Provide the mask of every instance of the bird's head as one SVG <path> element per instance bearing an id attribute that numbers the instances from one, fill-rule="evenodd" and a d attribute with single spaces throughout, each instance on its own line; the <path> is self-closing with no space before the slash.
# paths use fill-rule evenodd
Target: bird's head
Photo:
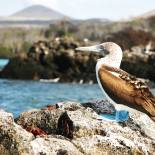
<path id="1" fill-rule="evenodd" d="M 113 55 L 117 55 L 118 53 L 122 55 L 122 51 L 120 47 L 120 46 L 115 43 L 111 42 L 106 42 L 104 43 L 92 46 L 83 47 L 79 47 L 75 49 L 79 51 L 85 51 L 92 52 L 101 53 L 103 56 L 110 55 L 108 54 Z"/>
<path id="2" fill-rule="evenodd" d="M 84 47 L 80 47 L 76 48 L 76 50 L 83 51 L 93 52 L 100 53 L 102 54 L 104 58 L 98 59 L 98 64 L 102 64 L 109 65 L 109 66 L 119 68 L 121 63 L 122 57 L 122 51 L 120 47 L 120 46 L 115 43 L 111 42 L 106 42 L 104 43 L 92 46 Z"/>

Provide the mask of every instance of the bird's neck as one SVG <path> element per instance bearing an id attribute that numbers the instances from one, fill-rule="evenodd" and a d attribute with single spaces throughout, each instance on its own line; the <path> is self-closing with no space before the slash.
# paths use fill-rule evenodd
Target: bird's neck
<path id="1" fill-rule="evenodd" d="M 122 59 L 122 52 L 121 48 L 118 52 L 111 54 L 110 54 L 105 57 L 98 60 L 96 67 L 96 74 L 98 83 L 102 91 L 109 100 L 114 105 L 116 104 L 108 95 L 105 91 L 103 87 L 102 86 L 101 82 L 100 81 L 99 74 L 98 74 L 100 69 L 102 66 L 103 65 L 109 66 L 111 67 L 120 68 L 120 66 Z"/>
<path id="2" fill-rule="evenodd" d="M 113 52 L 113 53 L 106 56 L 98 60 L 96 67 L 97 67 L 97 70 L 99 70 L 99 69 L 102 65 L 106 65 L 111 67 L 120 68 L 121 63 L 122 59 L 122 51 L 120 50 L 121 51 Z"/>

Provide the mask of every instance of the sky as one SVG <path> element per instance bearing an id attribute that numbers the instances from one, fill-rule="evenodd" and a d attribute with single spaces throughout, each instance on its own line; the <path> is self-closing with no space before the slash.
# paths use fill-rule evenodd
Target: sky
<path id="1" fill-rule="evenodd" d="M 138 15 L 140 15 L 148 11 L 155 9 L 155 0 L 0 0 L 0 16 L 8 16 L 24 8 L 32 5 L 39 4 L 49 7 L 66 15 L 79 19 L 98 18 L 105 18 L 113 20 L 125 19 L 131 17 Z"/>

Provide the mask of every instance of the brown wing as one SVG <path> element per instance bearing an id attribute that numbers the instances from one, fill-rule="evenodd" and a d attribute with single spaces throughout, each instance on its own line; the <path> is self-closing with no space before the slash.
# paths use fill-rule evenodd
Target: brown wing
<path id="1" fill-rule="evenodd" d="M 138 80 L 134 77 L 120 69 L 114 68 L 107 66 L 103 65 L 99 70 L 99 77 L 102 85 L 105 91 L 109 96 L 111 98 L 117 103 L 119 104 L 123 104 L 135 109 L 136 109 L 145 113 L 152 117 L 155 117 L 155 97 L 154 97 L 145 83 L 139 80 Z"/>

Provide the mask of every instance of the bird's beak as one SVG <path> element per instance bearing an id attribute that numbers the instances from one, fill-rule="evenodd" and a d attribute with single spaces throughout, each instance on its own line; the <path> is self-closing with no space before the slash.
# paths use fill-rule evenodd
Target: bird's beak
<path id="1" fill-rule="evenodd" d="M 100 48 L 100 45 L 95 45 L 95 46 L 81 47 L 76 48 L 76 50 L 81 51 L 95 52 L 99 52 L 103 50 Z"/>

